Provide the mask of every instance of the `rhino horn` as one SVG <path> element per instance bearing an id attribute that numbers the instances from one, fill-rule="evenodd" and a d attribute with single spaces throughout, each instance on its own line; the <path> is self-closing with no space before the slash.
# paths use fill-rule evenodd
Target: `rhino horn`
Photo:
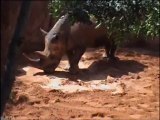
<path id="1" fill-rule="evenodd" d="M 47 32 L 41 28 L 40 27 L 40 31 L 44 34 L 42 35 L 47 35 L 49 33 Z"/>
<path id="2" fill-rule="evenodd" d="M 37 55 L 38 55 L 38 57 L 42 59 L 46 59 L 46 56 L 44 51 L 37 51 L 33 52 Z"/>
<path id="3" fill-rule="evenodd" d="M 29 60 L 29 61 L 34 62 L 40 62 L 40 59 L 39 58 L 37 59 L 30 58 L 29 56 L 24 53 L 23 52 L 23 56 Z"/>
<path id="4" fill-rule="evenodd" d="M 41 69 L 40 62 L 41 59 L 35 59 L 31 58 L 27 55 L 24 53 L 23 54 L 23 55 L 26 59 L 28 63 L 29 63 L 34 67 Z"/>
<path id="5" fill-rule="evenodd" d="M 24 53 L 23 52 L 23 56 L 27 59 L 28 63 L 29 63 L 33 66 L 41 69 L 40 63 L 43 58 L 43 60 L 46 59 L 46 55 L 45 57 L 44 52 L 39 51 L 35 51 L 34 54 L 35 54 L 40 58 L 36 59 L 30 58 L 29 56 Z"/>

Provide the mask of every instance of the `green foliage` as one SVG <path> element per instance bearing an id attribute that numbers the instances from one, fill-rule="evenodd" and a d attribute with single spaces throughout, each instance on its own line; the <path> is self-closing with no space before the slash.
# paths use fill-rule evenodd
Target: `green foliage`
<path id="1" fill-rule="evenodd" d="M 97 24 L 101 23 L 101 24 L 105 25 L 108 30 L 110 35 L 112 36 L 116 35 L 116 38 L 115 36 L 117 42 L 121 42 L 126 34 L 131 33 L 133 33 L 137 35 L 137 37 L 142 35 L 148 37 L 146 36 L 150 36 L 154 37 L 159 35 L 160 25 L 159 21 L 160 21 L 159 17 L 160 13 L 160 4 L 159 0 L 51 0 L 49 4 L 49 8 L 51 13 L 56 17 L 67 12 L 71 12 L 73 16 L 73 20 L 77 18 L 76 15 L 81 16 L 82 16 L 85 21 L 87 21 L 89 15 L 93 20 L 95 18 Z M 78 13 L 87 13 L 88 15 L 79 14 Z M 76 11 L 80 11 L 77 13 Z"/>

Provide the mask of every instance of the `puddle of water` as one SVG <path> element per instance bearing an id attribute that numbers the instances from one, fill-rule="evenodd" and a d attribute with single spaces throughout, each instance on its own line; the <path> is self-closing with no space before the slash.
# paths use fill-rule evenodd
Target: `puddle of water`
<path id="1" fill-rule="evenodd" d="M 115 94 L 123 92 L 123 86 L 121 86 L 120 82 L 114 82 L 115 81 L 113 80 L 112 80 L 113 82 L 111 82 L 110 84 L 109 79 L 110 81 L 111 77 L 107 77 L 106 80 L 92 80 L 85 82 L 87 81 L 83 81 L 79 79 L 77 81 L 73 81 L 69 80 L 66 78 L 61 78 L 54 76 L 48 76 L 50 77 L 43 75 L 45 76 L 35 76 L 37 77 L 36 79 L 40 78 L 45 80 L 42 80 L 40 81 L 43 81 L 43 85 L 41 84 L 40 86 L 45 89 L 61 90 L 63 92 L 71 93 L 81 91 L 86 91 L 101 90 L 105 91 L 109 90 L 110 92 L 110 90 L 115 92 Z M 28 75 L 33 75 L 33 72 L 36 71 L 37 71 L 37 69 L 33 70 L 35 69 L 30 70 L 30 67 L 26 67 L 22 69 L 26 71 Z M 45 81 L 46 78 L 47 82 Z M 112 79 L 115 79 L 113 78 Z"/>
<path id="2" fill-rule="evenodd" d="M 101 90 L 107 91 L 105 90 L 116 90 L 116 88 L 119 83 L 116 82 L 111 84 L 104 84 L 104 80 L 95 80 L 87 82 L 86 82 L 79 80 L 75 81 L 77 82 L 73 81 L 70 81 L 66 79 L 54 78 L 55 79 L 51 79 L 50 82 L 44 85 L 41 85 L 42 88 L 46 89 L 46 88 L 50 89 L 61 90 L 62 92 L 73 93 L 71 92 L 86 91 Z"/>

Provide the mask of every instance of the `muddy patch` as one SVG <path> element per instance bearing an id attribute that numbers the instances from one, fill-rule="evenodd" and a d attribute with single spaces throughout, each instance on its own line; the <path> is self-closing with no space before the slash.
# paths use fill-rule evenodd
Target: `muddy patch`
<path id="1" fill-rule="evenodd" d="M 81 70 L 79 74 L 75 76 L 69 74 L 68 70 L 69 66 L 67 59 L 65 58 L 62 60 L 55 73 L 51 75 L 47 75 L 43 73 L 43 71 L 29 66 L 19 67 L 14 85 L 10 99 L 13 102 L 8 102 L 5 112 L 5 116 L 16 119 L 20 120 L 27 119 L 51 119 L 56 120 L 63 119 L 67 120 L 74 119 L 85 119 L 90 120 L 94 119 L 115 120 L 159 120 L 159 57 L 153 55 L 155 54 L 151 52 L 148 55 L 148 51 L 137 49 L 123 49 L 118 51 L 117 54 L 120 60 L 119 61 L 110 63 L 105 61 L 103 58 L 104 50 L 99 48 L 98 50 L 86 52 L 82 58 L 79 64 Z"/>

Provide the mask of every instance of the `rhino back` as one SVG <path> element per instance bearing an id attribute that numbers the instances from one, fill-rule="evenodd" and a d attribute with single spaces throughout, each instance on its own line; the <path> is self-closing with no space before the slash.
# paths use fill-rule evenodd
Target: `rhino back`
<path id="1" fill-rule="evenodd" d="M 107 33 L 106 29 L 102 27 L 97 28 L 96 29 L 94 24 L 87 24 L 79 22 L 77 23 L 76 23 L 72 26 L 71 27 L 70 35 L 68 43 L 68 48 L 71 48 L 79 46 L 90 47 L 97 47 L 105 45 L 103 44 L 109 43 L 109 42 L 107 38 Z"/>

